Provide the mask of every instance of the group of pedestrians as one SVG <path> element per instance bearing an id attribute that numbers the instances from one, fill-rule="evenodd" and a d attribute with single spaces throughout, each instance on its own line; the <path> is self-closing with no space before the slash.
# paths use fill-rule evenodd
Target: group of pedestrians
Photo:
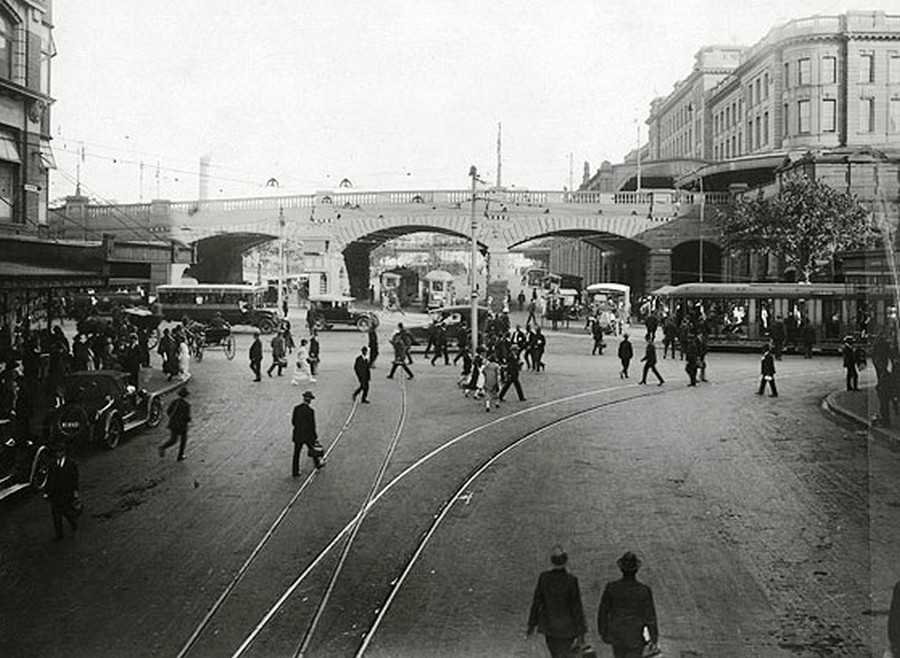
<path id="1" fill-rule="evenodd" d="M 606 583 L 597 611 L 597 628 L 601 640 L 612 647 L 614 658 L 639 658 L 657 655 L 659 634 L 655 607 L 651 587 L 637 580 L 636 575 L 642 563 L 635 553 L 627 551 L 617 560 L 621 578 Z M 544 636 L 551 658 L 572 658 L 585 655 L 587 627 L 578 578 L 566 570 L 568 556 L 563 548 L 558 545 L 553 548 L 550 558 L 552 568 L 540 574 L 534 593 L 525 635 L 530 637 L 536 629 Z"/>
<path id="2" fill-rule="evenodd" d="M 285 319 L 270 340 L 271 363 L 265 374 L 271 378 L 274 371 L 279 378 L 289 366 L 289 360 L 293 360 L 293 368 L 291 372 L 291 385 L 298 386 L 302 382 L 316 383 L 316 376 L 320 359 L 320 344 L 317 329 L 311 328 L 309 338 L 301 338 L 299 344 L 295 344 L 290 323 Z M 264 349 L 260 332 L 256 330 L 249 351 L 250 368 L 254 375 L 254 382 L 262 382 L 262 366 L 264 358 Z"/>

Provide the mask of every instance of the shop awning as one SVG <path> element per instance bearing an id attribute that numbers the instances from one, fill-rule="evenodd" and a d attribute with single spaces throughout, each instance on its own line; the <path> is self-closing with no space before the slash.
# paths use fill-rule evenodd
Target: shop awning
<path id="1" fill-rule="evenodd" d="M 15 162 L 21 165 L 21 161 L 15 139 L 13 136 L 6 132 L 0 131 L 0 161 Z"/>
<path id="2" fill-rule="evenodd" d="M 97 272 L 73 270 L 46 267 L 22 263 L 0 261 L 0 290 L 21 289 L 45 289 L 78 287 L 103 287 L 107 285 L 108 278 Z"/>
<path id="3" fill-rule="evenodd" d="M 44 168 L 49 169 L 57 169 L 57 165 L 55 159 L 49 140 L 41 139 L 40 142 L 40 149 L 41 157 Z"/>

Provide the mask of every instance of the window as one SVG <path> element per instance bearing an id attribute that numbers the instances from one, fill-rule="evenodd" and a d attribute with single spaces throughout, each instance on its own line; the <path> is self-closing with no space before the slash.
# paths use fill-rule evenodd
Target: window
<path id="1" fill-rule="evenodd" d="M 0 77 L 9 79 L 11 77 L 12 63 L 13 37 L 13 32 L 12 27 L 5 17 L 0 14 Z"/>
<path id="2" fill-rule="evenodd" d="M 785 89 L 790 88 L 790 67 L 789 62 L 784 62 L 784 74 L 783 76 Z"/>
<path id="3" fill-rule="evenodd" d="M 822 107 L 822 117 L 821 121 L 822 127 L 822 132 L 836 132 L 836 99 L 824 99 Z"/>
<path id="4" fill-rule="evenodd" d="M 798 66 L 798 84 L 802 86 L 811 84 L 811 62 L 809 58 L 799 59 Z"/>
<path id="5" fill-rule="evenodd" d="M 748 150 L 752 148 L 752 144 L 753 126 L 752 121 L 748 121 L 747 126 L 748 141 L 747 139 Z"/>
<path id="6" fill-rule="evenodd" d="M 762 96 L 761 95 L 761 81 L 758 77 L 755 82 L 755 97 L 758 104 L 761 100 Z"/>
<path id="7" fill-rule="evenodd" d="M 740 154 L 742 150 L 742 133 L 738 133 L 737 138 L 736 148 L 737 148 L 736 154 Z"/>
<path id="8" fill-rule="evenodd" d="M 747 92 L 748 106 L 751 107 L 754 105 L 753 90 L 752 84 L 748 84 L 747 87 Z"/>
<path id="9" fill-rule="evenodd" d="M 758 149 L 761 144 L 761 119 L 758 115 L 755 120 L 755 148 Z"/>
<path id="10" fill-rule="evenodd" d="M 798 102 L 798 130 L 800 134 L 806 134 L 810 132 L 810 100 L 802 100 Z"/>
<path id="11" fill-rule="evenodd" d="M 766 101 L 769 97 L 769 84 L 770 86 L 769 77 L 769 73 L 765 71 L 764 75 L 763 88 L 763 96 Z"/>
<path id="12" fill-rule="evenodd" d="M 0 162 L 0 221 L 8 222 L 13 220 L 13 211 L 15 200 L 14 192 L 15 188 L 15 167 Z"/>
<path id="13" fill-rule="evenodd" d="M 820 82 L 823 84 L 830 84 L 836 82 L 836 71 L 837 59 L 833 56 L 826 56 L 822 58 L 821 67 L 821 78 Z"/>
<path id="14" fill-rule="evenodd" d="M 868 53 L 860 55 L 859 82 L 862 83 L 869 83 L 874 82 L 874 54 Z"/>
<path id="15" fill-rule="evenodd" d="M 783 127 L 782 136 L 785 137 L 789 136 L 790 132 L 789 128 L 790 122 L 789 104 L 785 103 L 783 106 L 783 112 L 782 125 Z"/>
<path id="16" fill-rule="evenodd" d="M 732 115 L 731 111 L 731 107 L 729 106 L 730 107 L 726 107 L 725 118 L 726 116 L 726 128 L 729 129 L 731 128 Z"/>
<path id="17" fill-rule="evenodd" d="M 870 133 L 874 132 L 874 118 L 875 104 L 873 98 L 861 98 L 859 104 L 859 133 Z"/>
<path id="18" fill-rule="evenodd" d="M 900 55 L 891 55 L 889 58 L 889 83 L 900 83 Z"/>
<path id="19" fill-rule="evenodd" d="M 765 112 L 763 116 L 763 136 L 762 140 L 764 145 L 769 143 L 769 113 Z"/>
<path id="20" fill-rule="evenodd" d="M 889 109 L 889 131 L 893 133 L 900 133 L 900 99 L 891 99 Z"/>

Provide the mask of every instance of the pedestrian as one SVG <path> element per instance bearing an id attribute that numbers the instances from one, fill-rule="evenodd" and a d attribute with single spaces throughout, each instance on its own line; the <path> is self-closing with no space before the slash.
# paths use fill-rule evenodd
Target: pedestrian
<path id="1" fill-rule="evenodd" d="M 326 462 L 324 449 L 318 441 L 315 413 L 310 405 L 311 401 L 315 399 L 315 395 L 310 391 L 305 391 L 302 395 L 303 402 L 294 407 L 292 418 L 292 424 L 293 428 L 292 439 L 294 446 L 292 460 L 292 474 L 295 478 L 300 475 L 299 460 L 303 445 L 307 447 L 308 454 L 312 459 L 317 470 L 325 466 Z"/>
<path id="2" fill-rule="evenodd" d="M 777 387 L 775 381 L 775 369 L 774 358 L 771 345 L 766 344 L 763 350 L 763 355 L 761 361 L 761 374 L 759 387 L 757 391 L 757 395 L 763 395 L 766 384 L 768 383 L 770 387 L 770 397 L 778 397 Z"/>
<path id="3" fill-rule="evenodd" d="M 656 612 L 651 588 L 636 579 L 636 574 L 641 565 L 640 559 L 629 550 L 618 559 L 617 564 L 622 574 L 622 578 L 607 583 L 602 594 L 598 612 L 598 631 L 603 642 L 612 646 L 614 658 L 639 658 L 657 654 L 658 632 Z M 645 628 L 649 635 L 649 644 L 645 638 Z"/>
<path id="4" fill-rule="evenodd" d="M 286 352 L 290 354 L 295 347 L 295 345 L 292 333 L 292 327 L 290 321 L 284 319 L 281 323 L 281 333 L 284 340 L 284 345 Z"/>
<path id="5" fill-rule="evenodd" d="M 277 369 L 277 373 L 279 377 L 283 375 L 283 371 L 287 364 L 286 355 L 286 347 L 284 337 L 282 333 L 278 332 L 272 338 L 270 343 L 271 347 L 272 361 L 271 365 L 267 370 L 267 375 L 271 378 L 273 370 Z"/>
<path id="6" fill-rule="evenodd" d="M 653 313 L 648 315 L 645 321 L 646 330 L 646 334 L 651 342 L 655 341 L 655 337 L 659 322 L 657 316 Z"/>
<path id="7" fill-rule="evenodd" d="M 786 339 L 786 327 L 781 315 L 777 315 L 771 327 L 771 336 L 773 344 L 774 356 L 774 360 L 781 360 Z"/>
<path id="8" fill-rule="evenodd" d="M 656 369 L 657 357 L 656 350 L 654 342 L 650 338 L 649 332 L 647 335 L 647 343 L 645 349 L 645 356 L 640 360 L 644 363 L 642 377 L 640 384 L 645 386 L 648 373 L 652 371 L 657 378 L 659 387 L 664 384 L 664 380 Z"/>
<path id="9" fill-rule="evenodd" d="M 598 317 L 594 317 L 591 321 L 591 331 L 593 339 L 593 344 L 592 355 L 602 355 L 606 346 L 603 337 L 603 330 Z"/>
<path id="10" fill-rule="evenodd" d="M 315 384 L 316 380 L 311 375 L 308 370 L 309 364 L 309 360 L 308 341 L 304 337 L 300 342 L 295 357 L 295 366 L 292 376 L 291 385 L 297 386 L 302 381 L 308 380 Z"/>
<path id="11" fill-rule="evenodd" d="M 633 357 L 633 346 L 629 339 L 629 335 L 625 332 L 618 348 L 618 357 L 620 360 L 622 368 L 619 374 L 620 378 L 628 378 L 628 370 L 630 362 Z"/>
<path id="12" fill-rule="evenodd" d="M 686 359 L 685 366 L 685 370 L 689 377 L 689 386 L 697 386 L 697 374 L 699 367 L 699 352 L 696 335 L 689 335 L 687 341 L 685 352 Z"/>
<path id="13" fill-rule="evenodd" d="M 361 395 L 361 403 L 368 404 L 368 395 L 371 376 L 370 367 L 371 369 L 368 353 L 368 348 L 364 345 L 354 363 L 354 371 L 359 383 L 359 387 L 352 392 L 352 399 L 356 399 L 357 395 Z"/>
<path id="14" fill-rule="evenodd" d="M 678 330 L 673 318 L 667 317 L 664 322 L 663 329 L 663 359 L 667 358 L 667 354 L 671 351 L 671 358 L 675 359 L 675 349 Z"/>
<path id="15" fill-rule="evenodd" d="M 528 308 L 528 315 L 526 321 L 526 328 L 530 325 L 537 325 L 536 310 L 536 302 L 534 297 L 529 301 Z"/>
<path id="16" fill-rule="evenodd" d="M 846 336 L 843 340 L 842 350 L 843 366 L 846 370 L 846 391 L 859 391 L 859 380 L 857 366 L 857 355 L 852 343 L 853 339 L 852 336 Z"/>
<path id="17" fill-rule="evenodd" d="M 523 311 L 526 298 L 524 291 L 520 290 L 517 297 L 517 307 L 519 312 Z"/>
<path id="18" fill-rule="evenodd" d="M 309 364 L 311 381 L 315 381 L 318 365 L 320 361 L 320 348 L 317 331 L 313 330 L 310 335 L 308 347 L 308 355 L 307 359 Z"/>
<path id="19" fill-rule="evenodd" d="M 253 381 L 256 382 L 261 382 L 261 365 L 263 358 L 263 349 L 259 331 L 254 331 L 254 339 L 249 351 L 250 368 L 253 372 L 255 377 Z"/>
<path id="20" fill-rule="evenodd" d="M 77 520 L 82 508 L 79 492 L 79 473 L 76 461 L 68 455 L 68 445 L 61 441 L 54 444 L 53 449 L 54 457 L 49 466 L 45 497 L 49 501 L 56 540 L 64 538 L 62 519 L 65 517 L 73 533 L 77 532 L 78 525 Z"/>
<path id="21" fill-rule="evenodd" d="M 190 351 L 186 340 L 181 340 L 178 345 L 178 376 L 182 379 L 186 379 L 190 377 L 189 369 L 190 359 Z"/>
<path id="22" fill-rule="evenodd" d="M 706 332 L 702 331 L 697 335 L 697 341 L 699 372 L 699 379 L 703 382 L 708 382 L 706 375 L 706 366 L 707 368 L 706 356 L 708 352 L 708 344 Z"/>
<path id="23" fill-rule="evenodd" d="M 378 337 L 375 324 L 374 323 L 369 325 L 368 332 L 368 343 L 370 362 L 370 366 L 373 370 L 379 353 Z"/>
<path id="24" fill-rule="evenodd" d="M 492 404 L 498 408 L 500 404 L 498 397 L 500 385 L 500 368 L 494 357 L 490 355 L 486 359 L 482 369 L 484 381 L 482 387 L 484 394 L 485 411 L 490 412 Z"/>
<path id="25" fill-rule="evenodd" d="M 399 323 L 398 329 L 394 334 L 390 341 L 394 351 L 394 356 L 391 369 L 386 378 L 392 379 L 398 367 L 402 368 L 406 373 L 410 381 L 415 377 L 407 365 L 408 351 L 408 345 L 402 333 L 403 326 Z"/>
<path id="26" fill-rule="evenodd" d="M 188 426 L 191 421 L 191 405 L 187 399 L 189 392 L 185 386 L 178 390 L 178 397 L 170 403 L 167 409 L 167 414 L 169 418 L 168 425 L 170 432 L 170 438 L 158 447 L 158 453 L 160 458 L 164 457 L 166 449 L 178 442 L 179 446 L 177 461 L 184 461 Z"/>
<path id="27" fill-rule="evenodd" d="M 581 597 L 578 578 L 566 570 L 567 554 L 561 546 L 557 545 L 552 550 L 550 558 L 552 569 L 540 573 L 534 593 L 527 626 L 526 637 L 530 637 L 536 629 L 544 635 L 551 658 L 573 658 L 578 647 L 583 646 L 587 629 Z"/>
<path id="28" fill-rule="evenodd" d="M 310 305 L 307 312 L 306 317 L 306 323 L 310 334 L 315 328 L 317 320 L 317 314 L 315 309 Z"/>
<path id="29" fill-rule="evenodd" d="M 445 366 L 446 365 L 450 365 L 448 344 L 446 327 L 442 324 L 438 324 L 434 343 L 435 353 L 431 360 L 431 365 L 434 366 L 436 361 L 443 356 Z"/>
<path id="30" fill-rule="evenodd" d="M 804 317 L 802 321 L 799 329 L 803 346 L 805 359 L 811 359 L 813 354 L 813 347 L 816 341 L 816 330 L 808 318 Z"/>
<path id="31" fill-rule="evenodd" d="M 535 327 L 535 331 L 533 335 L 531 349 L 532 367 L 535 372 L 539 372 L 545 370 L 545 365 L 543 361 L 543 357 L 546 347 L 546 338 L 542 332 L 540 327 Z"/>
<path id="32" fill-rule="evenodd" d="M 509 355 L 505 363 L 505 381 L 498 398 L 502 403 L 505 395 L 511 386 L 514 386 L 518 397 L 519 401 L 526 401 L 521 385 L 519 376 L 521 369 L 521 364 L 519 360 L 519 347 L 513 346 Z"/>
<path id="33" fill-rule="evenodd" d="M 897 582 L 894 587 L 888 617 L 888 636 L 889 648 L 894 656 L 900 656 L 900 582 Z"/>

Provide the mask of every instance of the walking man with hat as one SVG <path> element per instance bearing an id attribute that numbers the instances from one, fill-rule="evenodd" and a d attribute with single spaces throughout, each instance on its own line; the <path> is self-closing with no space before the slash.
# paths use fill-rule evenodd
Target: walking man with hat
<path id="1" fill-rule="evenodd" d="M 354 363 L 354 371 L 360 385 L 352 392 L 352 399 L 356 399 L 357 396 L 361 394 L 361 403 L 368 404 L 368 395 L 371 376 L 370 368 L 372 367 L 369 359 L 367 346 L 362 346 L 361 350 Z"/>
<path id="2" fill-rule="evenodd" d="M 525 636 L 531 636 L 536 628 L 543 634 L 552 658 L 570 658 L 575 655 L 575 648 L 583 645 L 587 629 L 577 577 L 566 571 L 567 554 L 561 546 L 555 545 L 550 558 L 553 568 L 540 574 L 534 594 Z"/>
<path id="3" fill-rule="evenodd" d="M 658 629 L 654 602 L 651 588 L 636 580 L 636 574 L 642 564 L 640 560 L 633 552 L 629 551 L 621 556 L 617 562 L 622 575 L 621 579 L 607 583 L 602 595 L 598 611 L 598 630 L 603 642 L 612 645 L 614 658 L 640 658 L 644 656 L 657 654 Z M 649 651 L 645 651 L 645 627 L 649 634 Z"/>
<path id="4" fill-rule="evenodd" d="M 318 441 L 315 416 L 315 412 L 310 405 L 311 401 L 315 399 L 315 395 L 310 391 L 305 391 L 302 395 L 303 401 L 294 407 L 292 418 L 293 432 L 292 438 L 294 445 L 292 461 L 292 474 L 295 478 L 300 475 L 299 461 L 302 447 L 307 446 L 308 455 L 312 458 L 316 469 L 322 468 L 325 464 L 324 449 Z"/>
<path id="5" fill-rule="evenodd" d="M 159 457 L 164 457 L 166 449 L 179 441 L 179 448 L 177 460 L 181 461 L 185 459 L 184 453 L 186 445 L 188 425 L 191 421 L 191 406 L 187 399 L 189 391 L 183 386 L 178 392 L 178 397 L 170 403 L 167 409 L 167 414 L 169 418 L 168 425 L 170 432 L 170 438 L 158 447 Z"/>
<path id="6" fill-rule="evenodd" d="M 79 496 L 79 474 L 77 464 L 68 454 L 68 447 L 66 443 L 60 441 L 53 445 L 54 458 L 50 465 L 46 489 L 44 496 L 49 500 L 56 541 L 64 537 L 62 520 L 64 516 L 74 534 L 77 530 L 77 519 L 82 505 Z"/>

